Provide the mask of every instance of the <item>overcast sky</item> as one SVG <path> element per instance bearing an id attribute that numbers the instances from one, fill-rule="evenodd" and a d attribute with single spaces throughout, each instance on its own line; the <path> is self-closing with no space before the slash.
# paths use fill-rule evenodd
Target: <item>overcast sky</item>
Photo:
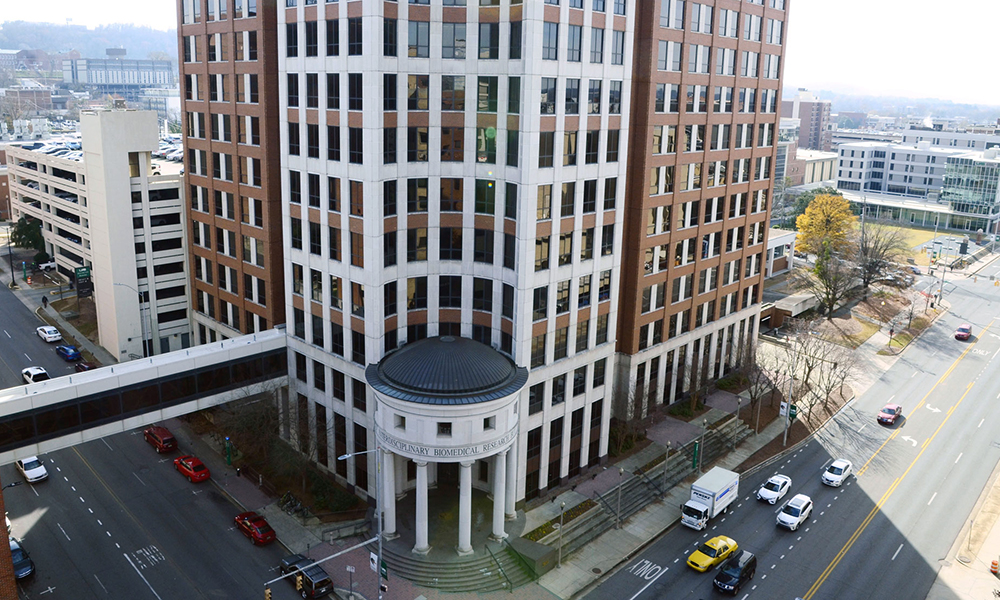
<path id="1" fill-rule="evenodd" d="M 790 13 L 786 39 L 785 86 L 832 90 L 844 93 L 900 95 L 915 98 L 938 98 L 968 103 L 1000 104 L 1000 78 L 991 66 L 996 23 L 1000 21 L 1000 3 L 995 0 L 956 0 L 946 3 L 935 0 L 789 0 Z M 38 20 L 39 15 L 59 15 L 61 20 L 89 26 L 119 22 L 128 22 L 164 30 L 176 27 L 176 2 L 172 0 L 7 0 L 0 16 L 3 20 Z"/>

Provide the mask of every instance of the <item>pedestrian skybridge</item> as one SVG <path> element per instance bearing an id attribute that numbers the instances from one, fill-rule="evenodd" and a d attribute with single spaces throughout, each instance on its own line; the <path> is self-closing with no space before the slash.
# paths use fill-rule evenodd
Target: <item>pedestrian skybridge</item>
<path id="1" fill-rule="evenodd" d="M 24 457 L 56 450 L 221 404 L 287 384 L 287 362 L 285 329 L 280 328 L 199 346 L 0 391 L 0 464 L 7 464 Z"/>

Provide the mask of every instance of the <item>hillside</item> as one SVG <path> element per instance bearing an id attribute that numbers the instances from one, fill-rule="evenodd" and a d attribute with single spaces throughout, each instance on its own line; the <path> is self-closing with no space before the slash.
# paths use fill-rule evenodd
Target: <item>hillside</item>
<path id="1" fill-rule="evenodd" d="M 0 48 L 14 50 L 41 49 L 51 53 L 76 49 L 86 58 L 104 58 L 106 48 L 123 47 L 127 50 L 127 59 L 147 59 L 151 53 L 166 53 L 172 60 L 177 61 L 178 40 L 176 30 L 162 31 L 125 24 L 106 25 L 90 29 L 84 26 L 18 21 L 9 21 L 0 25 Z"/>

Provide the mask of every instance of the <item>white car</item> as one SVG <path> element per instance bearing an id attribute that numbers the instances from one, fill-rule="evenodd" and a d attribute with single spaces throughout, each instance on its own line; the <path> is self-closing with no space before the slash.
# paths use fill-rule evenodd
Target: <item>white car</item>
<path id="1" fill-rule="evenodd" d="M 755 497 L 759 500 L 765 501 L 773 505 L 785 496 L 789 490 L 791 485 L 791 479 L 784 475 L 775 475 L 768 479 L 758 491 Z"/>
<path id="2" fill-rule="evenodd" d="M 822 473 L 822 482 L 827 485 L 835 487 L 840 487 L 852 472 L 852 463 L 845 459 L 837 459 Z"/>
<path id="3" fill-rule="evenodd" d="M 813 508 L 813 504 L 810 498 L 803 494 L 798 494 L 787 502 L 777 516 L 776 522 L 778 526 L 782 526 L 794 531 L 803 523 L 807 520 L 810 515 Z"/>
<path id="4" fill-rule="evenodd" d="M 16 468 L 28 483 L 33 483 L 47 479 L 48 475 L 47 471 L 43 463 L 35 456 L 31 456 L 15 462 Z"/>
<path id="5" fill-rule="evenodd" d="M 57 342 L 62 340 L 62 336 L 58 329 L 52 326 L 43 326 L 36 328 L 36 332 L 41 339 L 46 342 Z"/>
<path id="6" fill-rule="evenodd" d="M 44 381 L 50 379 L 50 378 L 47 372 L 44 368 L 36 366 L 26 368 L 21 371 L 24 381 L 29 384 Z"/>

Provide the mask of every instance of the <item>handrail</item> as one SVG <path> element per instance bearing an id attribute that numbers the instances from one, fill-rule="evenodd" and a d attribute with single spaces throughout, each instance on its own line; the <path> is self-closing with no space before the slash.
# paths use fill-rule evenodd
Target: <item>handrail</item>
<path id="1" fill-rule="evenodd" d="M 513 552 L 516 558 L 523 567 L 528 571 L 531 576 L 533 581 L 538 579 L 538 575 L 535 570 L 523 555 L 512 546 L 507 538 L 503 538 L 503 542 L 507 548 Z"/>
<path id="2" fill-rule="evenodd" d="M 594 494 L 598 501 L 604 505 L 605 510 L 606 510 L 613 515 L 617 513 L 615 512 L 604 498 L 603 495 L 596 491 L 595 490 Z"/>
<path id="3" fill-rule="evenodd" d="M 492 558 L 497 565 L 498 570 L 507 582 L 508 589 L 511 594 L 513 594 L 513 583 L 507 575 L 503 567 L 487 544 L 486 547 Z"/>
<path id="4" fill-rule="evenodd" d="M 643 479 L 656 490 L 657 494 L 662 495 L 665 493 L 651 478 L 649 478 L 646 474 L 641 468 L 637 468 L 633 473 L 639 476 Z"/>

